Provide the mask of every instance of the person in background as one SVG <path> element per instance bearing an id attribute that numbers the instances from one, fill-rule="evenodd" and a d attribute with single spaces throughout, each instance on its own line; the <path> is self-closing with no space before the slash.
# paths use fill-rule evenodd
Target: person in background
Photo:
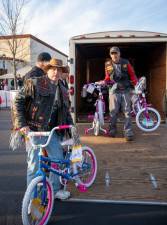
<path id="1" fill-rule="evenodd" d="M 4 81 L 4 91 L 9 91 L 9 89 L 8 80 L 6 78 Z"/>
<path id="2" fill-rule="evenodd" d="M 24 81 L 30 78 L 38 77 L 42 77 L 41 76 L 45 75 L 45 73 L 44 68 L 48 65 L 50 60 L 51 60 L 51 56 L 50 54 L 46 52 L 43 52 L 38 55 L 36 64 L 24 77 Z"/>
<path id="3" fill-rule="evenodd" d="M 105 82 L 110 82 L 113 84 L 109 89 L 109 109 L 111 118 L 110 123 L 109 129 L 109 133 L 111 137 L 115 137 L 117 129 L 116 124 L 117 126 L 117 120 L 120 109 L 122 109 L 123 112 L 125 116 L 124 133 L 124 135 L 127 141 L 129 141 L 133 140 L 134 132 L 133 134 L 131 119 L 131 100 L 130 95 L 131 83 L 135 86 L 138 80 L 132 67 L 128 60 L 120 57 L 120 49 L 115 46 L 110 48 L 110 59 L 106 61 L 105 66 Z"/>
<path id="4" fill-rule="evenodd" d="M 69 66 L 67 66 L 63 68 L 62 75 L 60 81 L 61 81 L 63 86 L 68 90 L 69 89 L 68 85 L 69 71 Z"/>
<path id="5" fill-rule="evenodd" d="M 14 79 L 12 79 L 10 83 L 11 87 L 11 90 L 14 90 Z"/>
<path id="6" fill-rule="evenodd" d="M 23 81 L 20 75 L 18 75 L 17 80 L 17 84 L 19 91 L 21 89 L 23 85 Z"/>
<path id="7" fill-rule="evenodd" d="M 0 80 L 0 90 L 4 90 L 4 87 L 3 80 Z"/>
<path id="8" fill-rule="evenodd" d="M 69 66 L 65 66 L 62 71 L 62 75 L 61 76 L 60 81 L 62 85 L 67 91 L 68 96 L 69 108 L 70 110 L 71 102 L 69 96 L 69 89 L 68 82 L 70 70 Z M 62 136 L 62 140 L 64 136 L 72 138 L 71 137 L 71 133 L 69 129 L 67 129 L 61 132 Z"/>

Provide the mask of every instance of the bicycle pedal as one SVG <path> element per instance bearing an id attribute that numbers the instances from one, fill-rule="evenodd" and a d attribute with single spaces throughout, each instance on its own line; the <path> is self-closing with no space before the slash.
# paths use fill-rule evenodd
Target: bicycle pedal
<path id="1" fill-rule="evenodd" d="M 79 191 L 80 192 L 85 193 L 83 192 L 87 192 L 87 190 L 88 190 L 86 186 L 81 184 L 77 184 L 76 186 Z"/>

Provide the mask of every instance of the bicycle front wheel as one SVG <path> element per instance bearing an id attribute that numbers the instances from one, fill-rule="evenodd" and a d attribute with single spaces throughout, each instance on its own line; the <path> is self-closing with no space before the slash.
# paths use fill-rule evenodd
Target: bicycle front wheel
<path id="1" fill-rule="evenodd" d="M 161 120 L 160 114 L 159 113 L 156 109 L 149 107 L 146 109 L 144 108 L 137 113 L 136 118 L 136 122 L 138 127 L 142 130 L 146 132 L 150 132 L 154 131 L 159 127 Z"/>
<path id="2" fill-rule="evenodd" d="M 44 188 L 43 178 L 42 176 L 38 176 L 32 180 L 27 189 L 24 196 L 22 206 L 22 219 L 23 225 L 34 225 L 32 224 L 39 225 L 46 225 L 50 217 L 52 211 L 54 200 L 53 189 L 51 184 L 48 178 L 46 178 L 46 188 Z"/>

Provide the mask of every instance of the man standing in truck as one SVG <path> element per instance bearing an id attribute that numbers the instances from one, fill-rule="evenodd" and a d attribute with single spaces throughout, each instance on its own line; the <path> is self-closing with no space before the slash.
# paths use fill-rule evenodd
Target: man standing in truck
<path id="1" fill-rule="evenodd" d="M 131 117 L 131 101 L 130 94 L 131 84 L 136 85 L 137 81 L 137 78 L 133 69 L 129 61 L 120 57 L 120 49 L 115 46 L 110 48 L 110 59 L 106 61 L 105 66 L 105 82 L 106 82 L 110 81 L 113 85 L 109 88 L 109 108 L 111 119 L 109 129 L 109 133 L 111 137 L 115 137 L 116 135 L 116 130 L 117 132 L 116 125 L 118 116 L 120 109 L 121 109 L 125 116 L 124 133 L 124 135 L 127 141 L 129 141 L 133 140 L 133 136 L 134 136 L 132 128 Z"/>

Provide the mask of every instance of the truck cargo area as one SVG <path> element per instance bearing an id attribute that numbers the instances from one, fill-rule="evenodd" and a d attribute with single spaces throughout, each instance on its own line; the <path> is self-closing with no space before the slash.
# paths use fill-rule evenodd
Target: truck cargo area
<path id="1" fill-rule="evenodd" d="M 166 87 L 166 42 L 144 42 L 140 43 L 110 43 L 76 44 L 76 68 L 76 93 L 77 91 L 76 100 L 76 118 L 78 122 L 85 118 L 86 114 L 92 110 L 91 106 L 81 97 L 82 88 L 84 84 L 94 82 L 99 80 L 104 79 L 105 75 L 104 68 L 105 61 L 109 56 L 109 48 L 115 45 L 119 47 L 121 51 L 121 56 L 129 60 L 133 66 L 136 73 L 137 77 L 146 76 L 147 80 L 147 96 L 148 102 L 153 104 L 154 106 L 161 114 L 163 118 L 162 102 Z"/>

